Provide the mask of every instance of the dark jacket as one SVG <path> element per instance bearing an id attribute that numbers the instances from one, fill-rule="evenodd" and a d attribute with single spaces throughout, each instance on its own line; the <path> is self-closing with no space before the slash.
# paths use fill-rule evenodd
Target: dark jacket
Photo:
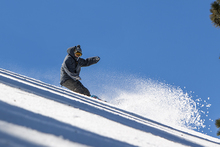
<path id="1" fill-rule="evenodd" d="M 85 59 L 81 58 L 79 58 L 75 57 L 74 52 L 75 46 L 67 49 L 67 51 L 68 55 L 65 58 L 62 64 L 60 76 L 60 84 L 62 85 L 66 80 L 71 79 L 76 80 L 74 81 L 79 80 L 79 76 L 81 69 L 81 67 L 84 67 L 89 66 L 98 62 L 100 58 L 98 57 L 93 57 Z"/>

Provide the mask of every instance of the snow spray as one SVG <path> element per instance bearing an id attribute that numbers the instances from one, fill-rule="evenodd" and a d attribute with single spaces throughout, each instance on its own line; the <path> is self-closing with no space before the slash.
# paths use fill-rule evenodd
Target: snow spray
<path id="1" fill-rule="evenodd" d="M 112 104 L 117 106 L 128 111 L 138 114 L 145 117 L 159 122 L 170 126 L 181 127 L 197 130 L 199 131 L 200 129 L 205 127 L 204 123 L 205 121 L 204 115 L 208 115 L 201 107 L 205 107 L 209 108 L 211 105 L 205 99 L 204 101 L 200 98 L 193 100 L 192 96 L 192 92 L 188 93 L 183 91 L 180 87 L 178 87 L 168 84 L 150 79 L 144 79 L 136 77 L 132 75 L 126 76 L 117 74 L 107 74 L 103 77 L 99 75 L 99 80 L 106 84 L 100 84 L 99 91 L 99 96 Z"/>

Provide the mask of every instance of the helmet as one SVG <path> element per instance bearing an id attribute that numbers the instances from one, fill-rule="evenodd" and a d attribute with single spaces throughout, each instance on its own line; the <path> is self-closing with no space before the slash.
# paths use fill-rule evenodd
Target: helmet
<path id="1" fill-rule="evenodd" d="M 77 52 L 82 54 L 82 50 L 80 46 L 81 45 L 77 45 L 74 50 L 74 53 L 78 53 Z"/>

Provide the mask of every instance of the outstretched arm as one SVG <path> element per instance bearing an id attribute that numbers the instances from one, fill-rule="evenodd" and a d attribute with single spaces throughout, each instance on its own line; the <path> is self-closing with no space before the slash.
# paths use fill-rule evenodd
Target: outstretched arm
<path id="1" fill-rule="evenodd" d="M 89 58 L 85 59 L 81 59 L 80 57 L 81 61 L 80 59 L 79 62 L 80 66 L 85 67 L 85 66 L 89 66 L 93 64 L 96 64 L 98 61 L 99 63 L 100 57 L 96 56 L 94 57 Z"/>

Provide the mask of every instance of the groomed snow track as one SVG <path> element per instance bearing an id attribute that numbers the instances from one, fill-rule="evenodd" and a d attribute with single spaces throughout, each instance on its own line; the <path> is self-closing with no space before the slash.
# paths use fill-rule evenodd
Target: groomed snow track
<path id="1" fill-rule="evenodd" d="M 77 108 L 84 111 L 92 113 L 124 125 L 147 133 L 151 133 L 152 135 L 159 136 L 165 139 L 187 146 L 199 147 L 203 146 L 204 141 L 205 142 L 214 146 L 220 146 L 220 142 L 193 134 L 176 129 L 146 118 L 141 116 L 134 113 L 129 112 L 116 107 L 108 103 L 92 98 L 79 94 L 72 92 L 63 88 L 44 83 L 44 82 L 24 76 L 8 71 L 4 69 L 0 69 L 0 82 L 6 85 L 20 89 L 24 91 L 38 95 L 51 100 Z"/>

